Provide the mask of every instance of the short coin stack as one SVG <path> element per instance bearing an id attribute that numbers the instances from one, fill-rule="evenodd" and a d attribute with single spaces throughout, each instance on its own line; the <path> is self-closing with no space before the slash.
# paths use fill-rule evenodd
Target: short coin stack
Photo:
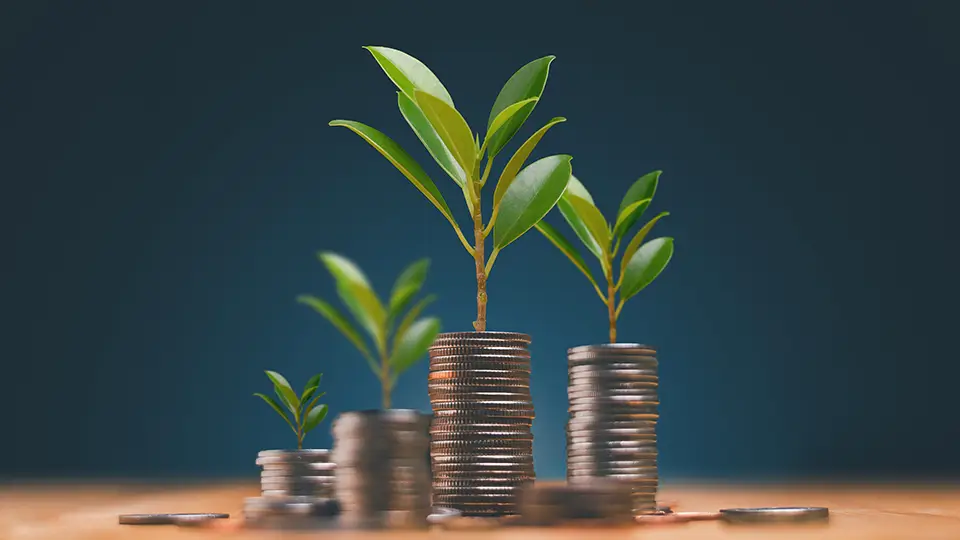
<path id="1" fill-rule="evenodd" d="M 244 517 L 251 522 L 263 522 L 267 520 L 292 519 L 323 516 L 328 517 L 336 513 L 336 505 L 334 499 L 334 477 L 335 465 L 331 460 L 331 451 L 309 449 L 307 450 L 267 450 L 259 453 L 256 463 L 262 467 L 261 478 L 262 497 L 246 498 L 244 509 Z"/>
<path id="2" fill-rule="evenodd" d="M 627 482 L 632 487 L 634 514 L 655 513 L 658 482 L 656 431 L 658 415 L 658 366 L 655 349 L 637 344 L 605 344 L 568 349 L 568 394 L 570 415 L 567 428 L 567 478 L 570 483 L 582 482 L 592 478 L 610 478 Z"/>
<path id="3" fill-rule="evenodd" d="M 433 505 L 457 509 L 465 516 L 504 516 L 518 513 L 517 497 L 521 489 L 534 479 L 531 430 L 534 412 L 529 386 L 530 370 L 529 335 L 509 332 L 464 332 L 440 334 L 430 348 L 429 394 L 434 413 L 430 431 L 433 480 Z"/>
<path id="4" fill-rule="evenodd" d="M 338 465 L 336 473 L 336 493 L 341 506 L 340 523 L 349 528 L 426 527 L 430 509 L 430 472 L 424 456 L 429 447 L 428 428 L 430 419 L 416 411 L 404 410 L 354 411 L 341 414 L 333 424 L 334 446 L 334 458 Z"/>

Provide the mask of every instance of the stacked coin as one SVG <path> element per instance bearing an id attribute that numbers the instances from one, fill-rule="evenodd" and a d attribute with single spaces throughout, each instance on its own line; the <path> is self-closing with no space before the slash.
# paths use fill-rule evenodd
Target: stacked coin
<path id="1" fill-rule="evenodd" d="M 508 332 L 463 332 L 440 334 L 430 348 L 429 393 L 434 414 L 430 429 L 434 505 L 457 509 L 465 516 L 498 516 L 517 514 L 517 496 L 521 488 L 534 479 L 531 430 L 534 412 L 529 386 L 530 370 L 529 335 Z"/>
<path id="2" fill-rule="evenodd" d="M 655 349 L 636 344 L 604 344 L 568 349 L 568 392 L 570 416 L 567 427 L 567 477 L 570 484 L 593 478 L 610 478 L 628 482 L 633 490 L 634 514 L 655 513 L 658 482 L 656 431 L 658 412 L 658 366 Z"/>
<path id="3" fill-rule="evenodd" d="M 354 411 L 341 414 L 333 424 L 334 446 L 334 459 L 338 464 L 336 472 L 336 492 L 341 508 L 340 522 L 348 527 L 377 528 L 388 526 L 405 527 L 425 527 L 430 510 L 430 472 L 424 457 L 429 447 L 428 428 L 430 419 L 416 411 L 404 410 Z"/>
<path id="4" fill-rule="evenodd" d="M 306 449 L 308 450 L 266 450 L 259 453 L 256 463 L 262 467 L 261 478 L 262 497 L 304 497 L 333 498 L 335 465 L 331 460 L 330 450 Z"/>
<path id="5" fill-rule="evenodd" d="M 546 526 L 574 522 L 595 525 L 621 525 L 633 523 L 633 497 L 629 484 L 608 479 L 594 479 L 565 485 L 548 484 L 544 485 L 536 484 L 524 489 L 520 497 L 521 523 L 525 525 Z"/>
<path id="6" fill-rule="evenodd" d="M 303 450 L 266 450 L 259 453 L 256 463 L 262 467 L 261 478 L 261 497 L 246 498 L 244 508 L 245 519 L 252 524 L 260 524 L 268 522 L 307 522 L 306 518 L 327 517 L 337 514 L 337 506 L 334 500 L 334 478 L 335 465 L 331 460 L 330 450 L 307 449 Z"/>

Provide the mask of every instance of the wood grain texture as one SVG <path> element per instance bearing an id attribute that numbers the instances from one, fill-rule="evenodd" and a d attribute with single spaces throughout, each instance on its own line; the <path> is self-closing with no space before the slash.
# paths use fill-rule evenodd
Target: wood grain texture
<path id="1" fill-rule="evenodd" d="M 126 539 L 148 540 L 172 538 L 188 540 L 206 538 L 272 539 L 277 538 L 337 538 L 390 540 L 484 538 L 497 540 L 662 539 L 783 539 L 806 538 L 866 540 L 960 539 L 960 486 L 712 486 L 680 485 L 663 487 L 660 501 L 680 511 L 715 511 L 721 508 L 768 506 L 828 506 L 832 515 L 828 524 L 759 526 L 729 525 L 717 521 L 611 529 L 553 528 L 547 529 L 507 528 L 478 532 L 464 532 L 435 530 L 423 532 L 337 532 L 285 533 L 260 531 L 183 529 L 173 526 L 118 526 L 118 514 L 165 512 L 225 512 L 239 518 L 244 497 L 258 496 L 258 484 L 249 482 L 240 484 L 180 485 L 104 485 L 80 484 L 9 485 L 0 487 L 0 537 L 4 540 L 103 540 Z"/>

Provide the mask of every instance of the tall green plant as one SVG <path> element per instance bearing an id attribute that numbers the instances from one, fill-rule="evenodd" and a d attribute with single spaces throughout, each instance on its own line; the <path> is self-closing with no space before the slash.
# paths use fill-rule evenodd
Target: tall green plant
<path id="1" fill-rule="evenodd" d="M 430 294 L 411 305 L 425 281 L 429 266 L 429 259 L 421 259 L 408 266 L 395 281 L 388 303 L 384 304 L 375 293 L 365 275 L 355 263 L 340 255 L 329 252 L 320 252 L 317 256 L 334 278 L 338 295 L 354 318 L 365 330 L 373 344 L 372 351 L 353 323 L 330 303 L 311 295 L 299 295 L 297 301 L 311 307 L 329 321 L 357 348 L 381 383 L 383 409 L 390 408 L 392 390 L 400 374 L 424 356 L 440 330 L 440 320 L 435 317 L 418 318 L 425 307 L 436 298 Z"/>
<path id="2" fill-rule="evenodd" d="M 308 380 L 302 393 L 298 396 L 289 383 L 280 373 L 267 370 L 266 374 L 273 384 L 277 400 L 261 393 L 253 394 L 259 397 L 281 416 L 297 436 L 297 450 L 302 449 L 304 436 L 310 431 L 317 427 L 325 418 L 328 412 L 328 405 L 315 403 L 327 392 L 317 392 L 323 374 L 316 374 Z"/>
<path id="3" fill-rule="evenodd" d="M 655 171 L 640 178 L 630 187 L 622 200 L 615 221 L 609 222 L 595 205 L 592 197 L 582 183 L 572 176 L 564 194 L 557 205 L 563 217 L 584 245 L 600 262 L 607 287 L 605 294 L 600 288 L 577 249 L 553 227 L 542 220 L 536 226 L 588 279 L 606 306 L 608 313 L 610 343 L 616 343 L 616 324 L 624 303 L 648 285 L 665 269 L 674 252 L 674 240 L 668 237 L 656 238 L 645 243 L 645 239 L 657 221 L 666 216 L 668 212 L 658 214 L 638 230 L 623 250 L 619 264 L 615 262 L 621 243 L 651 203 L 659 182 L 661 171 Z M 618 270 L 618 277 L 613 276 L 615 266 Z"/>
<path id="4" fill-rule="evenodd" d="M 473 244 L 467 240 L 440 191 L 422 167 L 394 141 L 376 129 L 358 122 L 334 119 L 329 125 L 346 127 L 360 136 L 391 162 L 441 213 L 453 227 L 461 243 L 474 260 L 477 288 L 477 317 L 473 327 L 478 331 L 486 331 L 487 282 L 494 262 L 501 250 L 534 226 L 560 199 L 571 173 L 571 157 L 567 155 L 548 156 L 523 167 L 540 140 L 551 127 L 566 120 L 560 117 L 554 118 L 530 136 L 514 153 L 503 168 L 493 193 L 491 214 L 485 225 L 481 205 L 481 189 L 486 185 L 494 159 L 514 136 L 530 115 L 543 93 L 554 56 L 547 56 L 533 61 L 520 68 L 505 84 L 494 102 L 483 137 L 472 130 L 455 106 L 449 93 L 434 73 L 416 58 L 395 49 L 365 46 L 399 90 L 397 100 L 401 114 L 438 165 L 462 190 L 473 225 Z M 492 250 L 485 260 L 485 240 L 493 232 Z"/>

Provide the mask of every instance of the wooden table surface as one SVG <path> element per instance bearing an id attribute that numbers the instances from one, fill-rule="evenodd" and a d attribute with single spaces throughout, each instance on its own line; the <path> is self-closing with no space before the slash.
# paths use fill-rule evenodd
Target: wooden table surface
<path id="1" fill-rule="evenodd" d="M 273 539 L 278 538 L 381 539 L 388 540 L 486 538 L 499 540 L 708 539 L 842 538 L 879 540 L 960 539 L 960 486 L 726 486 L 668 485 L 662 488 L 660 501 L 680 511 L 715 511 L 721 508 L 769 506 L 825 506 L 831 509 L 831 519 L 827 524 L 739 526 L 714 521 L 667 525 L 643 525 L 622 529 L 543 528 L 505 528 L 484 531 L 352 532 L 332 531 L 289 533 L 238 530 L 232 531 L 188 529 L 171 526 L 122 526 L 117 523 L 119 513 L 186 512 L 221 512 L 240 517 L 243 498 L 258 495 L 258 484 L 249 482 L 241 484 L 180 485 L 110 485 L 44 484 L 0 486 L 0 540 L 95 540 L 132 539 L 149 540 L 170 538 L 188 540 L 207 538 Z"/>

